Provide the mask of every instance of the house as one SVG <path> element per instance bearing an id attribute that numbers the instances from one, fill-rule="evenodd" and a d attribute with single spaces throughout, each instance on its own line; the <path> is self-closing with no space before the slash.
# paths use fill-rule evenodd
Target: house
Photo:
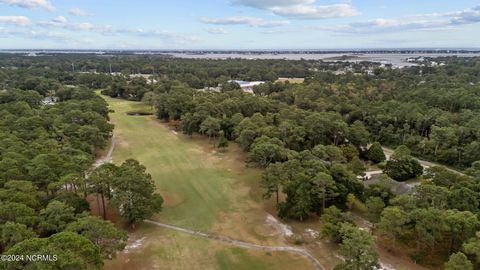
<path id="1" fill-rule="evenodd" d="M 215 92 L 220 93 L 221 91 L 221 85 L 220 85 L 216 87 L 205 87 L 202 89 L 197 89 L 198 91 L 205 92 Z"/>
<path id="2" fill-rule="evenodd" d="M 43 105 L 54 105 L 57 101 L 58 103 L 58 97 L 52 97 L 48 96 L 44 98 L 42 102 Z"/>
<path id="3" fill-rule="evenodd" d="M 249 93 L 253 94 L 253 87 L 265 83 L 264 81 L 254 81 L 248 82 L 250 81 L 232 80 L 227 81 L 230 83 L 232 83 L 233 82 L 239 84 L 239 85 L 243 92 Z"/>

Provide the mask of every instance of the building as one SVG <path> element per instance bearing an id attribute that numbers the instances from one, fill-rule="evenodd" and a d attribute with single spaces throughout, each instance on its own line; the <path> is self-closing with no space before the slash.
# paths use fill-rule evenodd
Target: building
<path id="1" fill-rule="evenodd" d="M 57 101 L 58 103 L 58 97 L 50 96 L 48 96 L 44 98 L 42 102 L 43 105 L 54 105 Z"/>
<path id="2" fill-rule="evenodd" d="M 235 80 L 230 80 L 229 83 L 233 83 L 232 82 L 239 84 L 240 87 L 244 92 L 253 94 L 253 87 L 265 83 L 264 81 L 250 81 L 252 82 L 247 81 Z"/>
<path id="3" fill-rule="evenodd" d="M 202 89 L 197 89 L 198 91 L 205 92 L 215 92 L 220 93 L 221 91 L 221 84 L 220 86 L 214 87 L 205 87 Z"/>

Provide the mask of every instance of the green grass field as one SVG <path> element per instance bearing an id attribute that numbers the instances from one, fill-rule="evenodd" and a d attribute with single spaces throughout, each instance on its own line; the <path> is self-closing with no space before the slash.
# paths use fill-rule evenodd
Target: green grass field
<path id="1" fill-rule="evenodd" d="M 113 161 L 118 164 L 129 158 L 135 158 L 147 167 L 165 201 L 163 211 L 153 218 L 162 222 L 215 233 L 246 241 L 270 245 L 282 245 L 286 244 L 264 223 L 266 214 L 258 183 L 262 172 L 252 168 L 246 168 L 244 164 L 244 154 L 235 144 L 231 144 L 226 154 L 217 153 L 212 146 L 214 142 L 204 138 L 192 138 L 172 132 L 166 124 L 161 123 L 153 116 L 127 116 L 128 111 L 144 111 L 148 109 L 140 103 L 104 97 L 114 112 L 109 115 L 115 126 L 116 147 L 113 156 Z M 105 270 L 136 269 L 312 269 L 310 263 L 300 256 L 288 253 L 270 253 L 246 250 L 228 246 L 221 243 L 186 235 L 145 224 L 130 234 L 131 240 L 135 245 L 119 255 L 115 260 L 106 263 Z"/>
<path id="2" fill-rule="evenodd" d="M 297 84 L 303 83 L 305 79 L 303 78 L 278 78 L 276 82 L 284 82 L 289 81 L 290 83 Z"/>

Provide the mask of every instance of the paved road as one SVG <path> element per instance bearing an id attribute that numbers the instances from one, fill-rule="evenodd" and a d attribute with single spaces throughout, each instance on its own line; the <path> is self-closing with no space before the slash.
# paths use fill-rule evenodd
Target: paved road
<path id="1" fill-rule="evenodd" d="M 466 176 L 465 174 L 461 172 L 447 167 L 443 165 L 427 161 L 416 158 L 423 167 L 428 169 L 428 168 L 432 167 L 437 166 L 443 167 L 449 171 L 456 173 L 460 175 Z M 392 154 L 393 154 L 394 150 L 386 147 L 382 147 L 383 150 L 388 160 Z"/>
<path id="2" fill-rule="evenodd" d="M 296 253 L 304 257 L 310 261 L 314 265 L 315 269 L 320 270 L 324 269 L 318 260 L 306 250 L 304 248 L 287 246 L 266 246 L 254 244 L 237 240 L 231 239 L 227 237 L 202 232 L 188 229 L 172 225 L 166 224 L 151 220 L 144 220 L 144 222 L 157 226 L 184 233 L 213 240 L 218 241 L 243 248 L 248 249 L 260 250 L 265 251 L 283 251 Z"/>
<path id="3" fill-rule="evenodd" d="M 180 232 L 186 233 L 192 235 L 209 239 L 223 242 L 232 245 L 247 249 L 251 249 L 267 251 L 282 251 L 296 253 L 306 258 L 312 263 L 316 270 L 324 270 L 324 269 L 318 260 L 306 250 L 304 248 L 287 246 L 264 246 L 255 244 L 232 239 L 222 236 L 192 230 L 172 225 L 166 224 L 151 220 L 144 220 L 144 222 L 157 226 Z M 111 144 L 106 156 L 99 159 L 95 162 L 94 167 L 97 167 L 105 163 L 112 162 L 112 156 L 115 146 L 115 138 L 112 133 Z"/>

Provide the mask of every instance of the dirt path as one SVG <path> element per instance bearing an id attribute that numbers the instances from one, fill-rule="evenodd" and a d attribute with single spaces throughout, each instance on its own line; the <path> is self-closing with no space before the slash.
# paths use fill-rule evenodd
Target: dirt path
<path id="1" fill-rule="evenodd" d="M 93 163 L 93 168 L 96 168 L 105 163 L 111 163 L 112 161 L 112 156 L 115 146 L 116 143 L 114 134 L 112 134 L 110 145 L 109 149 L 106 155 L 96 160 L 94 164 Z"/>
<path id="2" fill-rule="evenodd" d="M 261 250 L 266 251 L 283 251 L 296 253 L 304 257 L 310 261 L 314 265 L 316 270 L 322 270 L 324 269 L 320 263 L 316 258 L 303 248 L 298 247 L 284 246 L 264 246 L 241 241 L 237 240 L 231 239 L 227 237 L 192 230 L 176 226 L 162 223 L 156 221 L 148 220 L 144 220 L 144 222 L 157 226 L 184 233 L 192 235 L 226 243 L 232 245 L 247 249 Z"/>

